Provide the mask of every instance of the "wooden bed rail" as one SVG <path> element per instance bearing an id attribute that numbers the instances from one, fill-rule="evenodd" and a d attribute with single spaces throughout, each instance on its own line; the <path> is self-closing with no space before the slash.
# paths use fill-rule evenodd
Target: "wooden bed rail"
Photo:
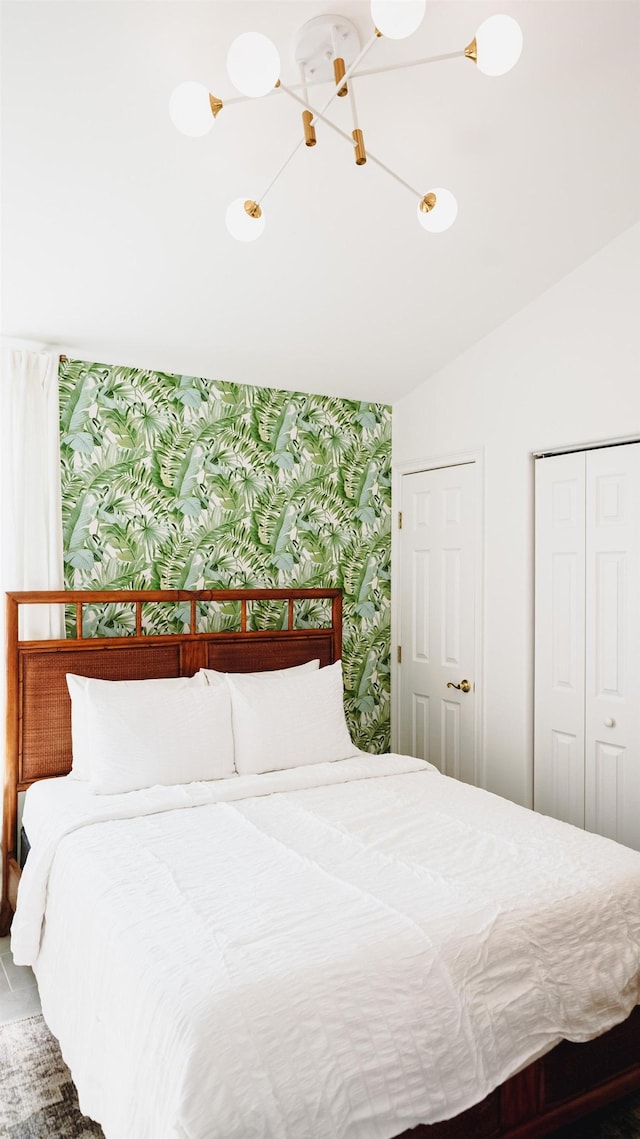
<path id="1" fill-rule="evenodd" d="M 337 588 L 249 588 L 197 590 L 102 590 L 23 591 L 6 593 L 6 737 L 2 839 L 2 892 L 0 904 L 0 937 L 7 933 L 15 907 L 20 870 L 18 858 L 17 795 L 38 779 L 67 774 L 71 767 L 70 701 L 65 680 L 67 672 L 110 680 L 139 679 L 192 675 L 203 667 L 242 672 L 289 667 L 317 657 L 324 666 L 341 657 L 342 591 Z M 64 606 L 75 611 L 75 636 L 58 639 L 27 640 L 19 638 L 20 612 L 24 606 Z M 134 607 L 135 629 L 129 636 L 85 636 L 85 608 L 111 604 Z M 143 606 L 153 604 L 188 606 L 188 628 L 178 633 L 144 632 Z M 239 602 L 239 629 L 197 631 L 199 609 L 208 603 L 223 604 Z M 286 607 L 286 626 L 261 630 L 250 628 L 250 602 L 283 602 Z M 331 614 L 329 625 L 299 628 L 295 626 L 295 602 L 330 602 Z"/>

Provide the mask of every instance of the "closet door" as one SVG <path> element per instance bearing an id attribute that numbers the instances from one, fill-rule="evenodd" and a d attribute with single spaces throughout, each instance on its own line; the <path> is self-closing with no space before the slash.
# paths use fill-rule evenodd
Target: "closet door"
<path id="1" fill-rule="evenodd" d="M 585 826 L 585 777 L 584 773 L 585 721 L 585 452 L 579 452 L 537 460 L 535 465 L 535 683 L 534 764 L 534 804 L 536 810 L 581 827 Z"/>
<path id="2" fill-rule="evenodd" d="M 586 539 L 586 668 L 585 827 L 640 850 L 640 443 L 588 451 L 586 490 L 587 514 Z"/>
<path id="3" fill-rule="evenodd" d="M 640 849 L 640 445 L 635 443 L 551 457 L 536 461 L 536 480 L 534 809 Z"/>

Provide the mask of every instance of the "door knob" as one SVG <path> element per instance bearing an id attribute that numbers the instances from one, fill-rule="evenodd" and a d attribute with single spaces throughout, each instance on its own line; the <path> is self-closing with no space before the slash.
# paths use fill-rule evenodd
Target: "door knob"
<path id="1" fill-rule="evenodd" d="M 470 682 L 466 679 L 463 679 L 458 685 L 452 682 L 448 682 L 447 685 L 448 688 L 454 688 L 463 692 L 467 693 L 471 690 L 472 686 Z"/>
<path id="2" fill-rule="evenodd" d="M 615 721 L 613 718 L 609 717 L 605 718 L 603 722 L 605 727 L 611 728 L 615 726 Z"/>

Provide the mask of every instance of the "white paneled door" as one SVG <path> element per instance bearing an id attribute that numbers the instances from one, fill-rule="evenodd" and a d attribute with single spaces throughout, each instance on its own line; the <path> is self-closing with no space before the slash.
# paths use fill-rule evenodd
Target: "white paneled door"
<path id="1" fill-rule="evenodd" d="M 640 445 L 636 443 L 541 459 L 536 462 L 536 585 L 535 808 L 640 849 Z"/>
<path id="2" fill-rule="evenodd" d="M 535 809 L 581 827 L 584 821 L 585 610 L 585 451 L 535 461 L 535 734 L 534 757 L 535 787 Z"/>
<path id="3" fill-rule="evenodd" d="M 475 606 L 476 464 L 469 463 L 404 475 L 402 479 L 401 590 L 399 633 L 401 660 L 399 668 L 399 751 L 431 761 L 445 774 L 476 783 L 475 758 Z"/>

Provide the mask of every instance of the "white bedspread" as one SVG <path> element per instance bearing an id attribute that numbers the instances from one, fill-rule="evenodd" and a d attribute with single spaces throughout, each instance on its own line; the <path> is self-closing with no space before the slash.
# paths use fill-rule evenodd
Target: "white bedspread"
<path id="1" fill-rule="evenodd" d="M 431 1122 L 460 1113 L 561 1038 L 588 1040 L 625 1018 L 640 998 L 640 854 L 447 778 L 413 758 L 362 757 L 278 773 L 104 798 L 73 790 L 40 827 L 21 882 L 12 938 L 15 959 L 36 969 L 45 1015 L 76 1081 L 82 1110 L 100 1122 L 108 1139 L 388 1139 L 421 1121 Z"/>

